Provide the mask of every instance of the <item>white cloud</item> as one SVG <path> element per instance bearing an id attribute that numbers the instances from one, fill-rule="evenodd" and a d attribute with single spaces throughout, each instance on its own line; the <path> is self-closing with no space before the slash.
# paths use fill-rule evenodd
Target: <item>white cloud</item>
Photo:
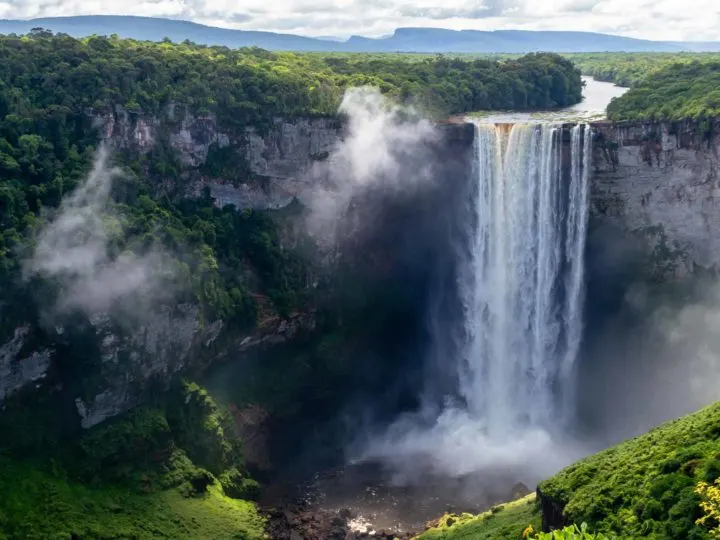
<path id="1" fill-rule="evenodd" d="M 114 180 L 123 175 L 119 169 L 108 167 L 108 150 L 102 146 L 97 155 L 93 168 L 84 181 L 70 194 L 64 198 L 59 208 L 53 211 L 39 232 L 33 256 L 25 263 L 25 277 L 29 278 L 38 275 L 55 280 L 62 287 L 55 309 L 60 313 L 80 309 L 92 314 L 122 307 L 135 320 L 141 318 L 151 304 L 173 292 L 161 280 L 172 276 L 163 251 L 149 249 L 138 255 L 130 251 L 111 256 L 111 230 L 116 234 L 122 231 L 116 217 L 109 205 L 110 194 Z"/>
<path id="2" fill-rule="evenodd" d="M 240 3 L 235 0 L 126 0 L 121 3 L 114 0 L 2 0 L 0 4 L 0 17 L 19 18 L 89 14 L 122 14 L 175 17 L 212 25 L 243 29 L 279 31 L 311 35 L 384 35 L 401 26 L 434 27 L 486 30 L 508 28 L 598 31 L 652 39 L 720 40 L 720 2 L 712 0 L 444 0 L 441 4 L 434 0 L 246 0 Z"/>

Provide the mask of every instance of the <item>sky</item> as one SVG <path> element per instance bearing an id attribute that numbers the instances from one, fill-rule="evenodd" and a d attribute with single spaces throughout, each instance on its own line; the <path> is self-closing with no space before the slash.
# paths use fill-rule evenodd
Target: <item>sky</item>
<path id="1" fill-rule="evenodd" d="M 109 14 L 154 16 L 181 19 L 221 27 L 252 30 L 264 30 L 315 36 L 347 37 L 352 34 L 378 36 L 390 34 L 397 27 L 433 27 L 486 30 L 513 28 L 517 29 L 574 30 L 603 32 L 640 38 L 664 40 L 720 40 L 720 0 L 0 0 L 0 18 L 20 19 L 56 16 Z"/>

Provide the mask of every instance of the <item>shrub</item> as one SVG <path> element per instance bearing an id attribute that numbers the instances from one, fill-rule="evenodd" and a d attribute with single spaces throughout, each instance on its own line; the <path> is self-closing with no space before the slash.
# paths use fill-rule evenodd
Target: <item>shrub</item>
<path id="1" fill-rule="evenodd" d="M 611 538 L 603 534 L 593 534 L 588 531 L 587 524 L 583 523 L 580 527 L 576 525 L 569 526 L 561 530 L 557 530 L 546 533 L 535 533 L 531 526 L 526 529 L 523 533 L 523 538 L 530 540 L 611 540 Z"/>
<path id="2" fill-rule="evenodd" d="M 128 465 L 137 470 L 144 465 L 149 466 L 164 461 L 172 452 L 173 445 L 171 432 L 165 416 L 160 410 L 143 407 L 135 410 L 115 421 L 95 427 L 80 440 L 78 447 L 78 455 L 75 461 L 83 475 L 94 476 L 101 474 L 105 477 L 122 477 Z"/>
<path id="3" fill-rule="evenodd" d="M 193 462 L 207 469 L 214 474 L 218 474 L 227 469 L 241 464 L 241 443 L 229 414 L 220 406 L 206 390 L 194 383 L 183 382 L 180 390 L 168 408 L 168 418 L 178 445 L 184 449 Z"/>
<path id="4" fill-rule="evenodd" d="M 720 538 L 720 480 L 716 480 L 714 484 L 709 484 L 703 481 L 698 483 L 695 489 L 695 493 L 701 498 L 700 506 L 705 514 L 696 521 L 697 525 L 702 525 L 710 527 L 709 535 L 713 538 Z"/>
<path id="5" fill-rule="evenodd" d="M 260 490 L 260 484 L 256 481 L 246 477 L 236 468 L 231 468 L 220 475 L 218 479 L 222 487 L 225 494 L 231 498 L 249 500 L 257 500 Z"/>

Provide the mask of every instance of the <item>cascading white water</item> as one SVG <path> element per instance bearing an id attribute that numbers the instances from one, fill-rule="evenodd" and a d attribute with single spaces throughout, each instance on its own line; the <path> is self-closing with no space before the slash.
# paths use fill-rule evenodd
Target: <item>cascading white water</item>
<path id="1" fill-rule="evenodd" d="M 584 292 L 583 263 L 588 212 L 588 183 L 591 146 L 591 131 L 589 125 L 578 125 L 571 130 L 570 175 L 563 174 L 562 145 L 562 127 L 551 125 L 507 125 L 477 124 L 476 129 L 474 172 L 477 183 L 473 204 L 474 224 L 467 267 L 463 278 L 464 312 L 466 343 L 463 356 L 462 391 L 471 415 L 483 419 L 488 434 L 494 436 L 526 426 L 547 427 L 569 412 L 573 388 L 573 366 L 580 346 Z"/>

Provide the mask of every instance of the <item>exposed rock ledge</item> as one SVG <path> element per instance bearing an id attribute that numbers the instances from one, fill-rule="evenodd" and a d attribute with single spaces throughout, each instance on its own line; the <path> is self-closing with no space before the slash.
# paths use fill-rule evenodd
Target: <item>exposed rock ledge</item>
<path id="1" fill-rule="evenodd" d="M 47 349 L 33 352 L 23 357 L 21 353 L 30 327 L 26 325 L 15 329 L 12 340 L 0 346 L 0 405 L 6 396 L 33 382 L 44 379 L 50 366 L 52 351 Z"/>

